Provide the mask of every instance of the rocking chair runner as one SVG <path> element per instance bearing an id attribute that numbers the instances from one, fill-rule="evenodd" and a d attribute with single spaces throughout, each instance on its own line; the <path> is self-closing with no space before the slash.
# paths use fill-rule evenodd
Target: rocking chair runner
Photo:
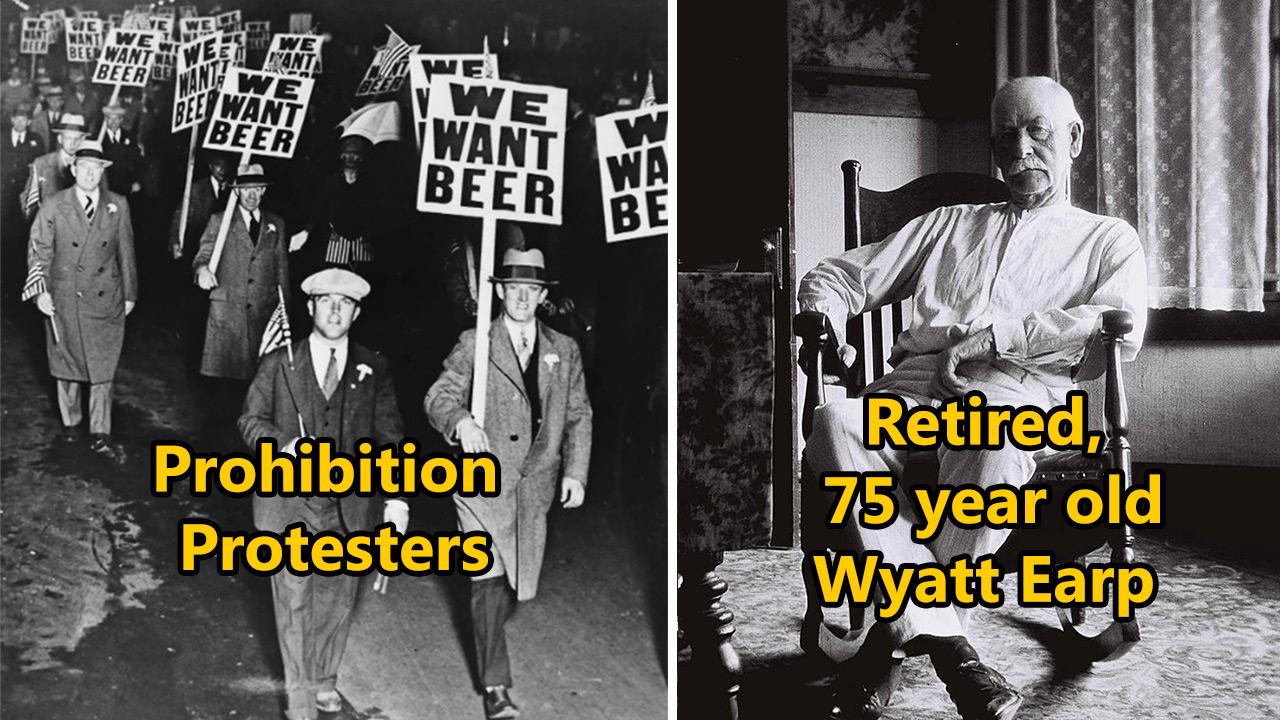
<path id="1" fill-rule="evenodd" d="M 1092 484 L 1101 486 L 1110 471 L 1121 471 L 1126 491 L 1132 484 L 1127 406 L 1121 370 L 1120 347 L 1126 334 L 1133 330 L 1133 319 L 1127 311 L 1105 311 L 1101 330 L 1091 338 L 1080 363 L 1073 369 L 1073 380 L 1080 381 L 1105 376 L 1105 417 L 1108 442 L 1101 458 L 1085 458 L 1075 453 L 1061 453 L 1039 462 L 1030 484 Z M 896 304 L 851 319 L 846 337 L 860 352 L 853 368 L 845 368 L 836 355 L 835 336 L 828 318 L 817 312 L 804 312 L 796 316 L 795 332 L 803 342 L 798 357 L 808 377 L 802 416 L 802 434 L 807 438 L 811 432 L 814 408 L 825 402 L 826 384 L 843 384 L 851 397 L 870 382 L 888 372 L 888 349 L 903 327 L 905 312 Z M 898 230 L 910 220 L 943 205 L 998 202 L 1009 198 L 1006 186 L 994 177 L 964 173 L 945 173 L 926 176 L 893 191 L 881 192 L 860 189 L 858 162 L 850 160 L 842 164 L 845 181 L 846 249 L 880 240 Z M 1082 557 L 1106 544 L 1111 548 L 1111 562 L 1131 564 L 1135 560 L 1132 532 L 1128 526 L 1084 530 L 1063 524 L 1013 531 L 997 555 L 1003 567 L 1017 568 L 1017 554 L 1028 549 L 1051 550 L 1061 562 Z M 1058 616 L 1065 631 L 1080 641 L 1082 655 L 1095 661 L 1118 657 L 1139 641 L 1138 621 L 1087 624 L 1084 608 L 1058 609 Z M 844 549 L 842 537 L 823 523 L 829 509 L 823 492 L 807 463 L 802 463 L 801 540 L 805 555 Z M 824 625 L 819 590 L 808 562 L 804 572 L 808 605 L 802 628 L 801 645 L 808 653 L 826 652 L 833 633 Z M 1051 493 L 1055 503 L 1065 494 L 1065 485 Z M 1057 518 L 1056 506 L 1042 514 Z M 1104 607 L 1092 612 L 1110 616 Z"/>

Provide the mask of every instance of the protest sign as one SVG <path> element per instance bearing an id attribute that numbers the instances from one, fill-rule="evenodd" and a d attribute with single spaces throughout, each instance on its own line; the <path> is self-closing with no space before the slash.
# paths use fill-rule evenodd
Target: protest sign
<path id="1" fill-rule="evenodd" d="M 92 81 L 96 83 L 135 86 L 140 87 L 146 85 L 158 52 L 162 38 L 159 31 L 147 30 L 137 30 L 117 28 L 112 30 L 106 41 L 101 55 L 94 69 Z"/>
<path id="2" fill-rule="evenodd" d="M 247 40 L 247 33 L 243 30 L 234 32 L 223 32 L 223 38 L 224 56 L 232 66 L 241 67 L 245 66 L 245 57 L 246 51 L 245 47 Z"/>
<path id="3" fill-rule="evenodd" d="M 80 19 L 96 19 L 100 18 L 99 11 L 93 10 L 82 10 L 78 12 L 76 17 Z"/>
<path id="4" fill-rule="evenodd" d="M 453 76 L 437 76 L 429 100 L 429 126 L 424 134 L 417 203 L 418 211 L 554 224 L 561 223 L 562 181 L 567 90 L 498 80 L 478 80 Z"/>
<path id="5" fill-rule="evenodd" d="M 101 53 L 104 41 L 103 20 L 81 16 L 71 21 L 66 37 L 67 61 L 72 62 L 90 62 L 96 59 Z"/>
<path id="6" fill-rule="evenodd" d="M 409 57 L 420 49 L 420 45 L 410 45 L 388 27 L 390 34 L 387 44 L 378 50 L 355 94 L 357 97 L 397 92 L 403 85 L 409 66 Z"/>
<path id="7" fill-rule="evenodd" d="M 240 10 L 233 10 L 217 15 L 216 17 L 218 29 L 226 33 L 232 33 L 244 30 Z"/>
<path id="8" fill-rule="evenodd" d="M 249 21 L 245 23 L 245 28 L 247 35 L 247 46 L 249 50 L 267 50 L 271 43 L 271 25 L 270 21 Z"/>
<path id="9" fill-rule="evenodd" d="M 176 44 L 170 39 L 161 40 L 152 71 L 152 79 L 158 81 L 167 81 L 173 79 L 176 60 Z"/>
<path id="10" fill-rule="evenodd" d="M 49 43 L 49 23 L 48 19 L 28 17 L 23 18 L 20 45 L 20 53 L 25 54 L 47 54 Z"/>
<path id="11" fill-rule="evenodd" d="M 123 14 L 112 14 L 108 16 L 107 23 L 105 28 L 108 33 L 112 29 L 121 27 L 123 23 Z"/>
<path id="12" fill-rule="evenodd" d="M 42 12 L 39 17 L 48 21 L 47 31 L 50 44 L 56 43 L 62 35 L 66 21 L 66 11 L 63 9 L 59 9 Z"/>
<path id="13" fill-rule="evenodd" d="M 312 13 L 291 13 L 289 21 L 289 32 L 295 34 L 302 34 L 309 33 L 312 29 Z"/>
<path id="14" fill-rule="evenodd" d="M 216 18 L 207 17 L 203 18 L 198 17 L 182 18 L 179 23 L 179 37 L 182 44 L 188 43 L 200 37 L 216 32 L 218 30 Z"/>
<path id="15" fill-rule="evenodd" d="M 667 210 L 669 169 L 666 151 L 666 137 L 668 110 L 665 104 L 599 116 L 595 121 L 601 185 L 608 242 L 615 242 L 663 234 L 668 231 L 668 214 Z"/>
<path id="16" fill-rule="evenodd" d="M 176 19 L 176 8 L 171 5 L 167 6 L 162 6 L 153 10 L 153 16 L 165 17 L 172 20 Z"/>
<path id="17" fill-rule="evenodd" d="M 477 54 L 451 54 L 447 55 L 414 53 L 410 56 L 409 69 L 415 133 L 418 145 L 420 148 L 427 121 L 427 114 L 430 82 L 433 75 L 447 75 L 477 78 L 486 77 L 485 55 L 481 53 Z M 491 77 L 496 79 L 498 75 L 497 55 L 489 55 Z"/>
<path id="18" fill-rule="evenodd" d="M 174 17 L 170 16 L 163 16 L 157 14 L 150 17 L 150 28 L 161 32 L 166 40 L 170 39 L 174 37 L 174 30 L 176 23 Z"/>
<path id="19" fill-rule="evenodd" d="M 305 119 L 306 109 L 315 80 L 232 67 L 227 69 L 211 118 L 211 122 L 204 144 L 206 148 L 237 153 L 248 153 L 286 158 L 293 156 Z"/>
<path id="20" fill-rule="evenodd" d="M 180 45 L 177 60 L 177 77 L 173 110 L 172 129 L 175 133 L 188 127 L 196 126 L 207 118 L 224 71 L 223 59 L 219 51 L 222 39 L 221 33 L 214 33 Z"/>
<path id="21" fill-rule="evenodd" d="M 264 71 L 307 77 L 312 77 L 319 73 L 319 61 L 323 39 L 321 36 L 306 34 L 276 34 L 273 39 L 263 66 Z"/>
<path id="22" fill-rule="evenodd" d="M 149 12 L 133 10 L 125 13 L 122 22 L 118 27 L 123 29 L 138 30 L 151 30 L 151 18 Z"/>

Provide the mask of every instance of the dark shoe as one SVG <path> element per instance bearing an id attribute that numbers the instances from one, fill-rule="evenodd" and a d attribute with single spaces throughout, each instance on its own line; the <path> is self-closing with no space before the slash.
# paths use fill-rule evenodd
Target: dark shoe
<path id="1" fill-rule="evenodd" d="M 90 450 L 112 460 L 115 464 L 122 465 L 127 462 L 127 454 L 123 447 L 119 443 L 112 441 L 108 435 L 102 434 L 93 434 L 90 446 Z"/>
<path id="2" fill-rule="evenodd" d="M 74 426 L 64 426 L 58 437 L 59 441 L 65 444 L 74 444 L 80 441 L 83 435 L 83 425 L 76 425 Z"/>
<path id="3" fill-rule="evenodd" d="M 509 697 L 507 688 L 500 686 L 485 691 L 484 700 L 485 713 L 488 720 L 504 720 L 519 717 L 519 709 Z"/>
<path id="4" fill-rule="evenodd" d="M 831 720 L 875 720 L 881 717 L 885 708 L 890 704 L 893 694 L 901 684 L 901 661 L 894 658 L 884 626 L 878 625 L 871 630 L 864 645 L 852 659 L 841 666 L 833 687 L 831 708 L 826 712 Z"/>
<path id="5" fill-rule="evenodd" d="M 961 663 L 950 672 L 938 672 L 963 720 L 1009 720 L 1013 718 L 1022 701 L 1019 691 L 1007 682 L 1001 674 L 985 665 L 980 660 L 972 659 Z"/>

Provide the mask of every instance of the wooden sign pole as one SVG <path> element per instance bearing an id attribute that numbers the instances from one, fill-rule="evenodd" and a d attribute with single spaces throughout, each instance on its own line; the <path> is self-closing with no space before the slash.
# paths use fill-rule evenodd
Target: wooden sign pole
<path id="1" fill-rule="evenodd" d="M 177 239 L 177 247 L 173 249 L 173 255 L 176 260 L 180 257 L 185 241 L 195 162 L 196 149 L 199 142 L 199 122 L 191 128 L 192 134 L 186 168 L 185 184 L 181 209 L 179 231 Z"/>
<path id="2" fill-rule="evenodd" d="M 477 424 L 483 427 L 485 420 L 485 408 L 490 348 L 489 336 L 491 323 L 493 291 L 486 285 L 486 277 L 493 271 L 496 245 L 496 218 L 487 215 L 483 220 L 481 249 L 479 265 L 476 269 L 477 285 L 477 315 L 475 356 L 471 402 L 471 413 Z"/>
<path id="3" fill-rule="evenodd" d="M 208 266 L 211 272 L 216 274 L 221 255 L 223 251 L 233 212 L 236 208 L 238 200 L 237 194 L 233 191 L 228 193 L 228 202 L 220 225 L 213 252 Z M 244 151 L 240 159 L 239 166 L 247 165 L 251 158 L 251 151 Z"/>

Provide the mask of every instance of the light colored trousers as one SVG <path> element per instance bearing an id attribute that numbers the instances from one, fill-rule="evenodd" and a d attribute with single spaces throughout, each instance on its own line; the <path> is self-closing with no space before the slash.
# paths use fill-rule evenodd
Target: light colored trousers
<path id="1" fill-rule="evenodd" d="M 922 451 L 886 447 L 874 450 L 864 446 L 863 398 L 832 400 L 815 410 L 813 431 L 808 439 L 804 454 L 816 479 L 827 473 L 892 473 L 897 479 L 895 498 L 900 513 L 890 525 L 872 530 L 856 522 L 862 503 L 852 505 L 843 532 L 849 549 L 857 553 L 879 550 L 884 564 L 950 563 L 956 556 L 967 555 L 973 560 L 997 551 L 1009 533 L 1009 529 L 961 528 L 947 521 L 932 542 L 920 545 L 911 539 L 911 527 L 921 521 L 914 499 L 908 499 L 902 473 L 910 454 Z M 974 484 L 984 488 L 999 484 L 1021 487 L 1035 473 L 1034 453 L 1007 444 L 1002 450 L 954 450 L 938 447 L 939 485 Z M 982 390 L 989 405 L 1036 406 L 1046 410 L 1063 402 L 1068 387 L 1050 388 L 1021 372 L 1003 370 L 990 365 L 971 363 L 961 367 L 967 390 Z M 919 635 L 964 636 L 967 610 L 953 607 L 930 608 L 917 606 L 908 599 L 901 617 L 889 623 L 889 636 L 895 648 Z M 934 356 L 915 356 L 867 387 L 864 392 L 890 393 L 902 397 L 908 409 L 924 404 L 940 407 L 942 402 L 930 396 L 929 386 L 934 374 Z M 840 491 L 826 493 L 829 502 L 837 501 Z M 850 615 L 863 611 L 853 607 Z"/>

